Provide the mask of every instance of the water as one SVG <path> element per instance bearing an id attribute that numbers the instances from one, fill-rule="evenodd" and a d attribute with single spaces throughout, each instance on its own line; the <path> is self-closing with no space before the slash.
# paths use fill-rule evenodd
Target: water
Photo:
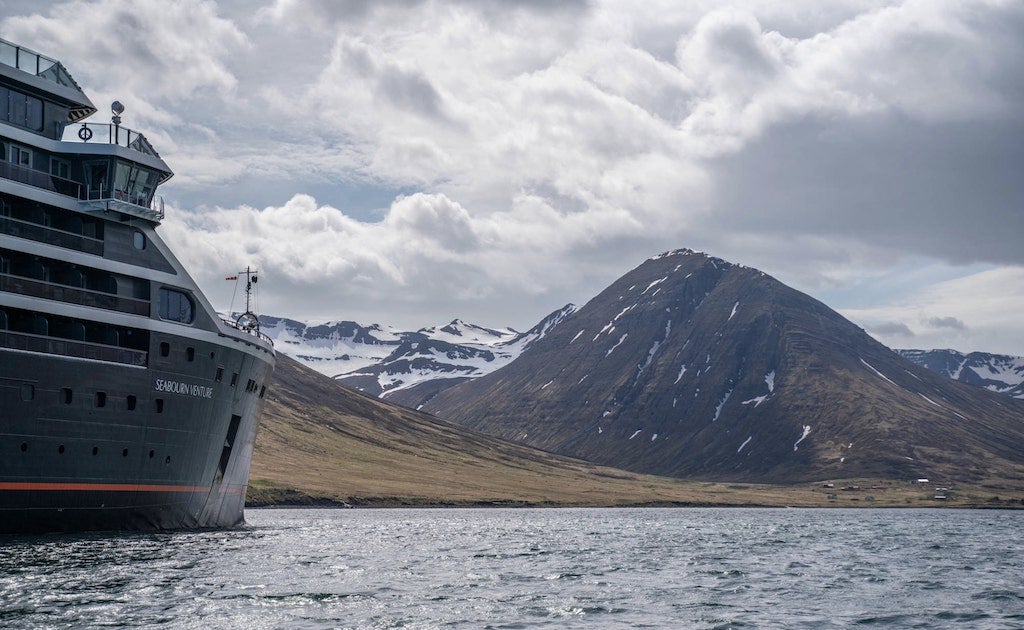
<path id="1" fill-rule="evenodd" d="M 339 628 L 730 628 L 735 627 L 818 628 L 825 627 L 1024 628 L 1024 512 L 925 510 L 646 509 L 408 509 L 404 510 L 248 510 L 248 527 L 236 531 L 163 534 L 57 536 L 0 540 L 0 627 Z"/>

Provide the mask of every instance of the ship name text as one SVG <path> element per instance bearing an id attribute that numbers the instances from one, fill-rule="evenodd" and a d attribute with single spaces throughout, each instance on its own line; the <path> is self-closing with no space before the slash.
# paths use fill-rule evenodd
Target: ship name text
<path id="1" fill-rule="evenodd" d="M 213 388 L 197 384 L 161 379 L 155 379 L 155 390 L 158 392 L 167 392 L 209 399 L 213 397 Z"/>

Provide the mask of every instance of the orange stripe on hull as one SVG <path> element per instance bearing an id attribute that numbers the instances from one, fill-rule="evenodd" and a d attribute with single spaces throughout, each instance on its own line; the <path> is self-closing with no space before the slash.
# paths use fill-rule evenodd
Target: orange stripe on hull
<path id="1" fill-rule="evenodd" d="M 167 485 L 155 484 L 125 484 L 91 483 L 41 482 L 0 482 L 0 490 L 25 491 L 98 491 L 123 492 L 207 492 L 211 490 L 209 486 Z"/>

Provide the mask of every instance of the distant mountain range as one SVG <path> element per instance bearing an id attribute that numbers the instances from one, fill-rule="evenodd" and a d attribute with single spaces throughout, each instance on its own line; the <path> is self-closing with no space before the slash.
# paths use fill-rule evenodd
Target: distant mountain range
<path id="1" fill-rule="evenodd" d="M 971 479 L 1024 477 L 1024 403 L 946 378 L 901 357 L 825 305 L 756 270 L 688 250 L 674 250 L 647 260 L 535 341 L 514 361 L 485 375 L 438 392 L 423 409 L 473 429 L 554 452 L 630 470 L 672 476 L 778 482 L 857 477 Z"/>
<path id="2" fill-rule="evenodd" d="M 439 391 L 460 382 L 487 374 L 511 362 L 533 343 L 547 334 L 577 307 L 570 304 L 550 314 L 527 332 L 519 332 L 511 328 L 493 329 L 467 323 L 457 319 L 446 325 L 423 328 L 415 331 L 405 331 L 379 324 L 364 326 L 352 321 L 344 321 L 313 325 L 294 320 L 269 316 L 261 317 L 262 330 L 274 340 L 276 348 L 321 373 L 362 391 L 416 409 Z"/>
<path id="3" fill-rule="evenodd" d="M 979 352 L 973 352 L 966 354 L 951 349 L 937 350 L 924 350 L 902 349 L 896 351 L 903 357 L 921 366 L 958 381 L 978 386 L 1019 399 L 1024 399 L 1024 357 L 1020 357 Z"/>

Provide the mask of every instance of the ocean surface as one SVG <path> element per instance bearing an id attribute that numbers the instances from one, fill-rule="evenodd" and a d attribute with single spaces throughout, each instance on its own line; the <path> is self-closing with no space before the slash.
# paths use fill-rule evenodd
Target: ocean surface
<path id="1" fill-rule="evenodd" d="M 732 509 L 555 509 L 247 510 L 248 526 L 233 531 L 0 538 L 0 627 L 351 628 L 817 628 L 829 627 L 1024 628 L 1024 512 L 974 510 Z"/>

